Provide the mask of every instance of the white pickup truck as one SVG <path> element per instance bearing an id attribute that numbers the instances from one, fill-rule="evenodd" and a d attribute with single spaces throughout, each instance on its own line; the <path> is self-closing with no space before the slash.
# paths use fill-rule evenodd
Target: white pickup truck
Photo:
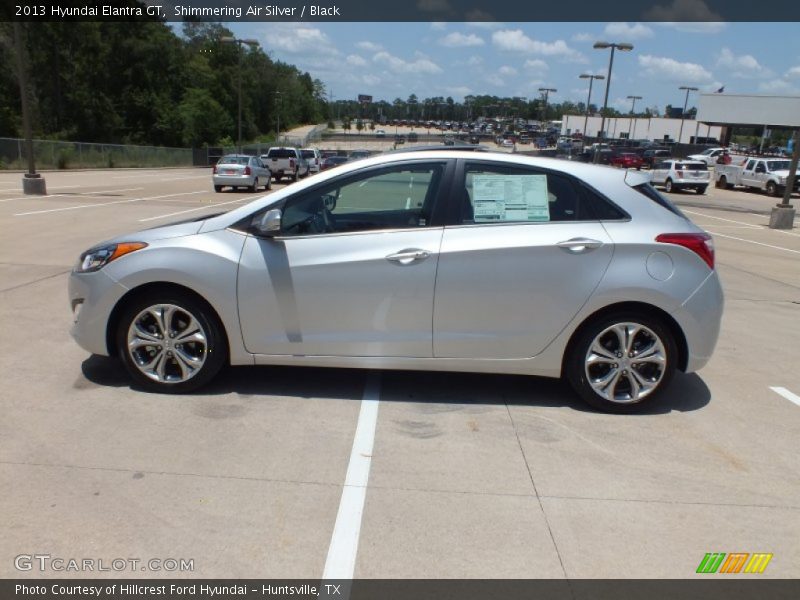
<path id="1" fill-rule="evenodd" d="M 757 159 L 753 158 L 746 158 L 740 165 L 715 165 L 715 187 L 731 189 L 737 185 L 766 191 L 770 196 L 781 196 L 784 192 L 790 164 L 790 159 L 772 158 Z M 800 187 L 799 178 L 795 178 L 795 191 Z"/>
<path id="2" fill-rule="evenodd" d="M 284 177 L 290 178 L 293 181 L 297 181 L 299 177 L 303 177 L 309 174 L 309 166 L 307 160 L 303 158 L 299 149 L 292 147 L 270 147 L 267 154 L 261 156 L 262 162 L 269 167 L 276 182 L 280 181 Z"/>

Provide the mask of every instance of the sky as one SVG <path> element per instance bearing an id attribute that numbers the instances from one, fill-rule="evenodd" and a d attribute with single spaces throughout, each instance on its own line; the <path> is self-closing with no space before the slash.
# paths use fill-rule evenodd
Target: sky
<path id="1" fill-rule="evenodd" d="M 664 109 L 665 105 L 682 106 L 686 95 L 678 86 L 693 86 L 710 93 L 724 86 L 725 93 L 800 95 L 800 40 L 796 23 L 355 23 L 240 23 L 225 24 L 238 36 L 257 38 L 270 57 L 293 64 L 324 82 L 333 99 L 354 99 L 361 93 L 391 102 L 394 98 L 450 96 L 459 101 L 470 93 L 535 98 L 540 87 L 557 88 L 550 101 L 586 102 L 589 81 L 579 79 L 580 73 L 607 74 L 609 51 L 592 49 L 594 41 L 631 42 L 634 51 L 615 53 L 609 104 L 619 110 L 630 110 L 629 95 L 643 96 L 636 105 Z M 592 93 L 592 103 L 601 105 L 606 83 L 596 80 Z M 696 106 L 690 95 L 689 107 Z"/>

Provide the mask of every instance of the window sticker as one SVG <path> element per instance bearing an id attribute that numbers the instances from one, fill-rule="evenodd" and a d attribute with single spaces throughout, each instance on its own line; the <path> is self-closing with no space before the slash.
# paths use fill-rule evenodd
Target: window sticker
<path id="1" fill-rule="evenodd" d="M 547 175 L 495 175 L 473 174 L 472 179 L 474 218 L 475 222 L 541 222 L 550 220 Z"/>

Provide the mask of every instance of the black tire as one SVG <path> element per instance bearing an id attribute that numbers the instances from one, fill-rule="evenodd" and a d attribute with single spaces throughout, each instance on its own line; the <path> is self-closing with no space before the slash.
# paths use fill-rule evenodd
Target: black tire
<path id="1" fill-rule="evenodd" d="M 298 172 L 296 169 L 292 176 L 292 178 L 291 178 L 293 182 L 297 182 L 299 177 Z"/>
<path id="2" fill-rule="evenodd" d="M 255 177 L 254 180 L 253 184 L 246 189 L 250 192 L 253 193 L 257 192 L 259 186 L 259 182 L 258 177 Z"/>
<path id="3" fill-rule="evenodd" d="M 696 193 L 700 195 L 701 195 L 705 194 L 707 190 L 707 186 L 701 186 L 696 188 Z"/>
<path id="4" fill-rule="evenodd" d="M 715 187 L 720 188 L 727 188 L 727 181 L 726 176 L 722 175 L 715 183 Z"/>
<path id="5" fill-rule="evenodd" d="M 667 193 L 671 193 L 676 190 L 674 190 L 674 186 L 672 180 L 669 178 L 667 178 L 664 185 L 664 188 Z"/>
<path id="6" fill-rule="evenodd" d="M 267 182 L 265 186 L 265 190 L 271 190 L 272 188 L 272 178 L 271 176 L 267 178 Z"/>
<path id="7" fill-rule="evenodd" d="M 638 411 L 653 404 L 668 385 L 675 372 L 678 354 L 676 343 L 670 330 L 658 319 L 640 313 L 625 311 L 604 316 L 584 326 L 572 341 L 565 359 L 564 375 L 577 394 L 589 405 L 602 411 L 616 413 L 629 413 Z M 633 338 L 633 342 L 651 342 L 650 332 L 659 340 L 667 363 L 660 368 L 651 364 L 644 365 L 644 370 L 637 369 L 637 373 L 647 379 L 653 378 L 660 373 L 654 388 L 637 400 L 623 398 L 627 387 L 629 395 L 632 389 L 630 376 L 624 370 L 625 380 L 621 377 L 610 393 L 616 397 L 618 390 L 620 397 L 615 401 L 604 397 L 595 390 L 590 381 L 587 371 L 592 370 L 600 377 L 604 376 L 603 368 L 608 367 L 607 375 L 615 365 L 600 362 L 590 367 L 586 366 L 590 349 L 596 338 L 612 327 L 623 323 L 644 326 L 649 332 L 643 330 Z M 625 356 L 620 357 L 615 351 L 604 346 L 610 355 L 621 361 L 629 360 Z M 626 364 L 615 363 L 619 370 L 624 369 Z M 610 334 L 605 334 L 612 340 L 619 339 Z M 643 344 L 641 352 L 647 350 L 647 346 Z"/>
<path id="8" fill-rule="evenodd" d="M 766 185 L 766 193 L 770 196 L 771 196 L 775 197 L 779 195 L 778 188 L 774 181 L 768 181 Z"/>
<path id="9" fill-rule="evenodd" d="M 208 383 L 228 361 L 227 340 L 222 326 L 217 316 L 205 303 L 186 293 L 176 290 L 172 291 L 147 293 L 134 298 L 123 310 L 116 333 L 117 350 L 124 366 L 136 384 L 149 391 L 176 394 L 190 392 Z M 182 330 L 177 329 L 184 323 L 189 323 L 188 317 L 194 318 L 204 339 L 202 343 L 191 342 L 182 344 L 170 338 L 167 347 L 177 354 L 179 349 L 186 355 L 203 358 L 202 364 L 187 378 L 181 378 L 179 374 L 183 372 L 176 358 L 164 358 L 166 380 L 174 376 L 174 381 L 160 381 L 145 374 L 131 354 L 136 351 L 139 360 L 158 357 L 160 353 L 155 346 L 129 352 L 128 336 L 133 322 L 147 309 L 158 305 L 170 305 L 176 307 L 170 326 L 174 325 L 179 339 L 181 333 L 191 333 L 188 326 Z M 152 317 L 146 314 L 143 318 L 157 323 Z M 160 352 L 172 356 L 162 345 Z M 165 341 L 167 336 L 162 336 Z"/>
<path id="10" fill-rule="evenodd" d="M 222 192 L 223 186 L 219 185 L 214 185 L 214 188 L 215 192 L 219 193 Z"/>

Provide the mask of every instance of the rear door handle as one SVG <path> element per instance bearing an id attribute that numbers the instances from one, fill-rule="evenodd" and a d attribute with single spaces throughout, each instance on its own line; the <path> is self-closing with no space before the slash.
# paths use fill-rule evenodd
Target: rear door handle
<path id="1" fill-rule="evenodd" d="M 602 246 L 603 242 L 594 239 L 586 238 L 573 238 L 568 240 L 559 242 L 556 245 L 569 251 L 576 254 L 596 249 Z"/>
<path id="2" fill-rule="evenodd" d="M 410 265 L 424 260 L 430 257 L 431 253 L 428 251 L 420 249 L 405 249 L 403 250 L 385 257 L 387 261 L 395 262 L 402 265 Z"/>

